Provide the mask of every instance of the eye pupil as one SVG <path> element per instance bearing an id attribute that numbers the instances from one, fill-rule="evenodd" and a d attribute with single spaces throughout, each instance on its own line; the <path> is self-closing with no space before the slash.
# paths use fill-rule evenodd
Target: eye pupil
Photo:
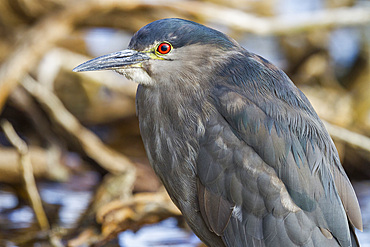
<path id="1" fill-rule="evenodd" d="M 171 46 L 167 43 L 162 43 L 158 46 L 157 51 L 162 54 L 166 54 L 170 52 L 171 48 Z"/>

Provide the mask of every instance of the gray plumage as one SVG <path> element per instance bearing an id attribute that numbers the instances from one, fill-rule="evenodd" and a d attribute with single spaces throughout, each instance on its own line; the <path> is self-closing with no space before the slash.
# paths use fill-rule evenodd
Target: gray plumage
<path id="1" fill-rule="evenodd" d="M 354 227 L 362 229 L 361 214 L 355 193 L 340 163 L 336 149 L 328 133 L 306 97 L 282 71 L 263 58 L 247 51 L 226 35 L 196 23 L 179 19 L 164 19 L 149 24 L 138 31 L 133 37 L 127 50 L 93 59 L 77 67 L 74 71 L 85 71 L 103 69 L 112 69 L 139 83 L 136 99 L 141 134 L 150 163 L 163 182 L 172 199 L 182 212 L 189 225 L 198 236 L 209 246 L 359 246 L 354 231 Z M 163 42 L 166 49 L 171 45 L 169 53 L 163 54 L 159 47 Z"/>

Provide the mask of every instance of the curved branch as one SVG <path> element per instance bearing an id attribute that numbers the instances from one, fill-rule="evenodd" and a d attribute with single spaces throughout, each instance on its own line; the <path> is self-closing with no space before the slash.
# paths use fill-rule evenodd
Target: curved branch
<path id="1" fill-rule="evenodd" d="M 360 134 L 349 130 L 344 128 L 330 123 L 326 121 L 323 121 L 324 124 L 332 138 L 335 139 L 339 140 L 345 143 L 347 143 L 355 147 L 365 151 L 370 154 L 370 138 L 366 136 Z"/>
<path id="2" fill-rule="evenodd" d="M 93 0 L 91 1 L 75 1 L 57 13 L 53 13 L 45 17 L 33 27 L 23 34 L 23 39 L 2 65 L 0 69 L 0 113 L 8 96 L 17 84 L 38 62 L 43 54 L 51 48 L 58 41 L 68 36 L 72 31 L 75 25 L 87 17 L 93 15 L 96 11 L 107 12 L 113 10 L 131 10 L 141 7 L 163 8 L 189 15 L 193 15 L 198 18 L 234 28 L 243 31 L 259 34 L 279 34 L 306 31 L 313 28 L 322 27 L 343 26 L 364 24 L 370 22 L 370 8 L 345 8 L 328 10 L 304 15 L 300 14 L 296 16 L 287 18 L 283 17 L 263 18 L 234 9 L 209 3 L 190 1 L 177 1 L 159 0 L 149 2 L 145 0 L 115 0 L 105 1 Z"/>
<path id="3" fill-rule="evenodd" d="M 135 176 L 135 165 L 125 156 L 115 151 L 107 146 L 93 133 L 81 125 L 77 119 L 69 112 L 65 108 L 59 99 L 54 94 L 41 84 L 36 82 L 35 80 L 28 76 L 21 82 L 26 90 L 41 103 L 44 108 L 51 118 L 55 121 L 69 133 L 75 137 L 80 143 L 87 155 L 93 159 L 105 169 L 113 174 L 117 174 L 125 172 L 129 173 Z"/>

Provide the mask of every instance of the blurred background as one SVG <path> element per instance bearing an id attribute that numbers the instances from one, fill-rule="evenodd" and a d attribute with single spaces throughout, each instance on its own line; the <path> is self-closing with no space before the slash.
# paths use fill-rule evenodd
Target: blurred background
<path id="1" fill-rule="evenodd" d="M 149 166 L 141 140 L 135 110 L 136 84 L 112 72 L 72 73 L 74 67 L 90 58 L 126 48 L 132 35 L 145 24 L 161 18 L 178 17 L 196 21 L 227 33 L 247 49 L 264 57 L 285 71 L 292 80 L 307 96 L 326 125 L 338 149 L 342 163 L 354 186 L 362 209 L 364 232 L 357 232 L 361 246 L 370 246 L 370 2 L 365 0 L 231 0 L 177 1 L 135 0 L 84 1 L 67 0 L 0 0 L 0 246 L 171 246 L 184 247 L 201 246 L 200 241 L 191 233 Z"/>

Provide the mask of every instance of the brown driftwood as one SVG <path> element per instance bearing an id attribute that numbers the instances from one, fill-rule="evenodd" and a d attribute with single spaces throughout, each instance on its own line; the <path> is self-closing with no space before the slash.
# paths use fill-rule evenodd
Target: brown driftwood
<path id="1" fill-rule="evenodd" d="M 332 87 L 313 87 L 311 83 L 317 77 L 328 79 L 322 75 L 335 76 L 332 69 L 332 62 L 327 54 L 326 36 L 332 27 L 347 27 L 368 25 L 370 21 L 370 9 L 366 7 L 347 7 L 327 9 L 305 15 L 299 14 L 287 17 L 281 16 L 273 16 L 270 8 L 268 12 L 269 17 L 249 13 L 242 7 L 234 2 L 212 1 L 218 4 L 202 1 L 137 0 L 83 1 L 41 0 L 2 0 L 0 4 L 0 63 L 0 112 L 11 93 L 11 103 L 27 115 L 34 126 L 32 128 L 39 133 L 38 137 L 51 146 L 58 146 L 61 138 L 55 137 L 54 129 L 62 127 L 62 133 L 72 137 L 87 155 L 109 172 L 100 184 L 81 224 L 75 231 L 81 230 L 77 237 L 67 242 L 71 246 L 93 244 L 102 245 L 121 231 L 128 229 L 137 229 L 144 224 L 153 223 L 170 216 L 178 216 L 179 212 L 173 205 L 164 191 L 158 191 L 159 183 L 147 166 L 138 164 L 108 147 L 94 134 L 83 126 L 80 122 L 106 124 L 117 120 L 119 126 L 123 117 L 133 116 L 135 111 L 134 104 L 136 83 L 126 83 L 125 79 L 105 72 L 72 74 L 71 68 L 90 58 L 77 55 L 76 52 L 87 53 L 83 41 L 83 28 L 97 27 L 111 27 L 133 32 L 145 24 L 156 19 L 172 16 L 182 17 L 226 29 L 236 35 L 246 32 L 261 35 L 298 35 L 307 36 L 319 28 L 315 36 L 325 36 L 318 47 L 323 51 L 313 56 L 309 56 L 304 65 L 299 64 L 295 74 L 307 76 L 300 81 L 309 85 L 302 87 L 321 117 L 331 123 L 327 127 L 334 140 L 339 142 L 339 151 L 347 149 L 365 153 L 364 157 L 368 157 L 370 153 L 369 138 L 365 136 L 369 127 L 355 127 L 357 103 L 362 105 L 362 121 L 366 122 L 369 103 L 364 101 L 368 99 L 368 80 L 364 77 L 365 86 L 359 86 L 356 90 L 361 97 L 350 94 L 352 88 Z M 20 178 L 20 169 L 16 170 L 17 165 L 10 167 L 9 164 L 17 164 L 17 154 L 15 150 L 0 148 L 0 181 L 10 182 Z M 72 116 L 75 97 L 64 98 L 58 92 L 75 83 L 80 83 L 82 88 L 93 93 L 87 96 L 90 105 L 86 105 L 83 114 Z M 43 178 L 56 169 L 48 169 L 46 151 L 30 146 L 29 151 L 35 176 Z M 101 104 L 94 97 L 94 90 L 102 85 L 119 94 L 123 100 L 112 106 Z M 143 150 L 133 150 L 136 146 L 127 153 L 133 156 L 144 156 Z M 46 58 L 55 59 L 56 63 L 39 63 Z M 126 123 L 122 127 L 127 133 L 134 130 Z M 27 92 L 16 90 L 20 83 Z M 329 85 L 339 84 L 337 78 Z M 312 54 L 312 47 L 304 47 Z M 368 164 L 369 158 L 361 166 Z M 358 134 L 348 130 L 357 130 Z M 293 75 L 294 82 L 299 83 Z"/>
<path id="2" fill-rule="evenodd" d="M 104 243 L 116 237 L 118 233 L 128 229 L 138 230 L 142 225 L 155 223 L 172 216 L 180 216 L 181 212 L 177 208 L 172 202 L 166 191 L 162 188 L 160 191 L 153 193 L 139 193 L 129 197 L 124 200 L 114 200 L 101 206 L 97 212 L 97 221 L 102 225 L 101 228 L 102 232 L 99 234 L 94 231 L 91 227 L 86 228 L 76 237 L 68 242 L 68 246 L 78 246 L 83 243 L 96 246 L 104 246 Z"/>
<path id="3" fill-rule="evenodd" d="M 13 127 L 8 121 L 2 121 L 1 126 L 8 139 L 11 143 L 16 149 L 18 153 L 19 157 L 19 164 L 21 173 L 29 201 L 34 211 L 39 225 L 41 230 L 45 231 L 50 230 L 50 226 L 42 205 L 41 198 L 39 194 L 37 189 L 33 171 L 33 168 L 28 150 L 27 144 L 18 136 Z"/>
<path id="4" fill-rule="evenodd" d="M 83 20 L 97 12 L 108 12 L 114 10 L 132 10 L 136 8 L 148 7 L 153 8 L 164 8 L 175 11 L 184 15 L 193 15 L 200 19 L 224 25 L 238 30 L 260 34 L 279 34 L 306 31 L 313 28 L 324 27 L 360 25 L 365 24 L 370 22 L 369 8 L 348 8 L 327 10 L 313 14 L 296 16 L 294 23 L 289 19 L 285 19 L 281 17 L 267 18 L 263 18 L 234 9 L 229 9 L 215 4 L 189 1 L 179 1 L 175 4 L 171 1 L 151 1 L 151 2 L 139 0 L 133 1 L 103 1 L 78 1 L 66 6 L 54 14 L 47 15 L 35 25 L 22 35 L 22 39 L 0 68 L 0 109 L 2 109 L 7 98 L 17 84 L 33 67 L 40 60 L 41 56 L 58 42 L 69 35 L 73 30 L 75 25 L 83 23 Z"/>
<path id="5" fill-rule="evenodd" d="M 50 154 L 48 151 L 38 147 L 32 146 L 28 148 L 28 154 L 31 160 L 33 173 L 36 178 L 45 178 L 53 180 L 62 181 L 66 179 L 68 175 L 67 169 L 60 164 L 54 162 L 52 163 L 49 162 Z M 10 184 L 21 184 L 21 170 L 19 166 L 19 156 L 17 151 L 13 148 L 4 148 L 0 148 L 0 182 L 4 182 Z"/>
<path id="6" fill-rule="evenodd" d="M 85 150 L 86 154 L 99 163 L 103 168 L 112 173 L 134 172 L 134 166 L 128 158 L 121 154 L 111 149 L 107 146 L 93 133 L 81 125 L 77 119 L 65 109 L 63 105 L 55 95 L 41 84 L 38 83 L 30 77 L 26 77 L 22 82 L 22 84 L 26 90 L 38 100 L 44 107 L 49 116 L 68 132 L 76 138 L 80 142 L 83 149 Z"/>

